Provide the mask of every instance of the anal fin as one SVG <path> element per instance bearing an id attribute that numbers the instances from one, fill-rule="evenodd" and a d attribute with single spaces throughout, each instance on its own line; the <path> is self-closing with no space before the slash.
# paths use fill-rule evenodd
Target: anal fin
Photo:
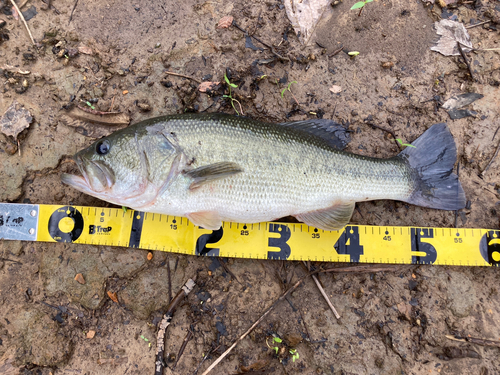
<path id="1" fill-rule="evenodd" d="M 195 226 L 199 226 L 209 230 L 219 230 L 222 225 L 222 221 L 218 213 L 211 211 L 203 211 L 199 212 L 194 212 L 185 215 Z"/>
<path id="2" fill-rule="evenodd" d="M 355 202 L 350 202 L 348 203 L 341 203 L 325 209 L 317 210 L 294 215 L 297 219 L 309 225 L 320 229 L 332 231 L 333 230 L 341 230 L 346 225 L 347 225 L 353 213 Z"/>

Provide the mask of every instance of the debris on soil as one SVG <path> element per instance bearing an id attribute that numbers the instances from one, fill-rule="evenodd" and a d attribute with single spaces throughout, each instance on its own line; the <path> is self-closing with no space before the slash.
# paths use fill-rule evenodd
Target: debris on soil
<path id="1" fill-rule="evenodd" d="M 342 92 L 342 87 L 337 85 L 333 85 L 330 89 L 331 92 L 336 94 Z"/>
<path id="2" fill-rule="evenodd" d="M 217 27 L 217 29 L 224 28 L 228 28 L 232 25 L 234 18 L 231 16 L 223 16 L 219 21 Z"/>
<path id="3" fill-rule="evenodd" d="M 455 120 L 471 116 L 473 117 L 477 115 L 477 112 L 466 109 L 464 110 L 460 109 L 484 97 L 482 94 L 474 93 L 468 93 L 454 96 L 447 100 L 441 107 L 447 111 L 451 119 Z"/>
<path id="4" fill-rule="evenodd" d="M 107 294 L 110 299 L 114 302 L 117 303 L 119 302 L 117 297 L 117 293 L 115 292 L 107 291 Z"/>
<path id="5" fill-rule="evenodd" d="M 331 0 L 311 0 L 307 1 L 297 0 L 292 0 L 290 1 L 285 1 L 285 7 L 287 15 L 301 43 L 307 45 L 311 39 L 317 25 L 324 15 L 324 14 L 332 11 L 332 7 L 330 5 Z"/>
<path id="6" fill-rule="evenodd" d="M 435 23 L 434 26 L 437 34 L 441 36 L 435 46 L 431 47 L 431 50 L 438 52 L 446 56 L 461 55 L 457 47 L 457 43 L 460 43 L 464 52 L 470 52 L 473 48 L 470 36 L 462 23 L 450 20 L 444 19 Z"/>
<path id="7" fill-rule="evenodd" d="M 155 363 L 155 375 L 162 375 L 164 366 L 164 356 L 165 346 L 166 332 L 167 328 L 171 323 L 174 313 L 180 302 L 192 291 L 196 284 L 192 279 L 188 279 L 184 285 L 181 288 L 177 294 L 170 302 L 166 312 L 163 317 L 162 321 L 161 321 L 157 335 L 157 343 Z"/>
<path id="8" fill-rule="evenodd" d="M 89 330 L 86 335 L 87 339 L 91 339 L 95 337 L 96 331 L 94 330 Z"/>
<path id="9" fill-rule="evenodd" d="M 32 122 L 33 118 L 28 110 L 23 108 L 15 99 L 0 119 L 0 131 L 7 136 L 11 136 L 15 140 L 17 140 L 18 135 L 24 130 L 28 128 Z"/>
<path id="10" fill-rule="evenodd" d="M 79 273 L 75 276 L 74 280 L 83 285 L 83 284 L 87 283 L 86 282 L 82 274 L 80 273 Z"/>
<path id="11" fill-rule="evenodd" d="M 214 82 L 203 82 L 198 86 L 198 90 L 201 92 L 213 91 L 216 90 L 218 85 L 220 85 L 220 82 L 216 82 L 218 81 Z"/>
<path id="12" fill-rule="evenodd" d="M 61 114 L 59 119 L 64 125 L 75 128 L 76 131 L 81 134 L 93 138 L 99 138 L 110 134 L 115 131 L 126 127 L 130 123 L 130 118 L 126 113 L 112 112 L 104 112 L 94 111 L 90 109 L 74 106 L 68 111 L 66 111 Z"/>

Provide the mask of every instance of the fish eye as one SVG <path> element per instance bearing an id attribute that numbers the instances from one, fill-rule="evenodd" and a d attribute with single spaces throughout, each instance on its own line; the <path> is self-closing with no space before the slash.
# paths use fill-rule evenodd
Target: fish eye
<path id="1" fill-rule="evenodd" d="M 110 144 L 108 140 L 104 140 L 99 142 L 96 144 L 96 152 L 101 155 L 104 155 L 108 153 L 110 149 Z"/>

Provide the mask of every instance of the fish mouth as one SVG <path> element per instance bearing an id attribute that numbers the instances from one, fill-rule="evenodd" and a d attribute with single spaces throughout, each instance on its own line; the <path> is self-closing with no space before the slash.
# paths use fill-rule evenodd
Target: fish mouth
<path id="1" fill-rule="evenodd" d="M 88 194 L 93 195 L 96 193 L 105 193 L 110 191 L 115 183 L 115 177 L 114 173 L 103 161 L 95 160 L 90 160 L 76 153 L 74 159 L 82 176 L 67 174 L 66 173 L 61 176 L 62 182 L 78 190 Z"/>

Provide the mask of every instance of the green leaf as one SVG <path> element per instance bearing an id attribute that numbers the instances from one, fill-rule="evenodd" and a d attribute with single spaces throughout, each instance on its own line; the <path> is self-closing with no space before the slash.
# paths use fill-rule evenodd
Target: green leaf
<path id="1" fill-rule="evenodd" d="M 356 56 L 360 54 L 360 52 L 356 51 L 350 51 L 352 52 L 348 52 L 348 55 L 352 56 Z"/>
<path id="2" fill-rule="evenodd" d="M 365 3 L 368 3 L 374 1 L 372 0 L 365 0 Z"/>
<path id="3" fill-rule="evenodd" d="M 274 337 L 274 341 L 278 343 L 282 343 L 282 339 L 281 339 L 278 337 Z"/>
<path id="4" fill-rule="evenodd" d="M 275 348 L 276 354 L 278 354 L 279 348 L 277 347 L 273 347 L 274 350 Z"/>
<path id="5" fill-rule="evenodd" d="M 284 93 L 286 90 L 286 88 L 282 90 L 281 93 L 281 97 L 283 98 L 284 97 Z"/>
<path id="6" fill-rule="evenodd" d="M 358 2 L 353 5 L 350 9 L 351 10 L 359 9 L 365 6 L 365 2 L 363 1 L 359 2 Z"/>
<path id="7" fill-rule="evenodd" d="M 226 74 L 224 74 L 224 78 L 227 84 L 230 85 L 231 84 Z"/>
<path id="8" fill-rule="evenodd" d="M 238 86 L 236 84 L 230 83 L 229 85 L 234 88 L 237 88 Z"/>

